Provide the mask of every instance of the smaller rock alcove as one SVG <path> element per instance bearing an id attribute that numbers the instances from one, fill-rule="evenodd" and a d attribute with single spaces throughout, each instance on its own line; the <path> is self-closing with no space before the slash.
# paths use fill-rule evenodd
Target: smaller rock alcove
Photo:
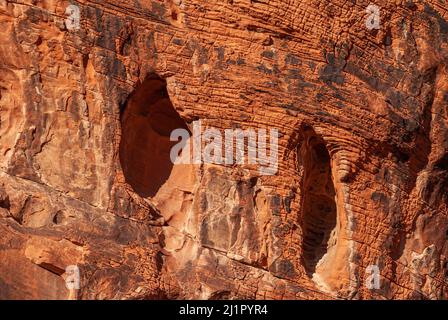
<path id="1" fill-rule="evenodd" d="M 337 219 L 337 212 L 335 198 L 335 190 L 332 177 L 331 162 L 330 156 L 324 140 L 314 132 L 312 128 L 305 125 L 302 129 L 302 134 L 303 142 L 298 151 L 298 161 L 303 170 L 302 199 L 302 210 L 300 220 L 303 232 L 302 243 L 302 262 L 308 275 L 315 274 L 318 263 L 335 243 L 335 238 Z"/>

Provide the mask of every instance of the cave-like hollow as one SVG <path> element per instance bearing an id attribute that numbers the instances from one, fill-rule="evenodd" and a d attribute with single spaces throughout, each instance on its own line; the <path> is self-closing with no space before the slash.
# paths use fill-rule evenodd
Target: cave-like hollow
<path id="1" fill-rule="evenodd" d="M 332 176 L 331 163 L 331 159 L 324 140 L 314 132 L 313 128 L 305 126 L 302 131 L 303 135 L 303 142 L 298 151 L 298 160 L 303 169 L 303 189 L 301 223 L 303 234 L 302 241 L 302 262 L 308 275 L 312 276 L 319 262 L 328 251 L 330 247 L 334 245 L 337 220 L 337 212 L 335 198 L 335 190 Z"/>
<path id="2" fill-rule="evenodd" d="M 173 168 L 173 164 L 170 158 L 171 148 L 178 142 L 169 140 L 172 131 L 180 128 L 188 130 L 187 125 L 177 112 L 170 100 L 167 90 L 166 81 L 155 75 L 150 75 L 138 86 L 130 96 L 121 112 L 121 125 L 122 133 L 119 150 L 120 162 L 126 182 L 131 186 L 136 193 L 142 197 L 154 197 L 160 188 L 168 179 Z"/>

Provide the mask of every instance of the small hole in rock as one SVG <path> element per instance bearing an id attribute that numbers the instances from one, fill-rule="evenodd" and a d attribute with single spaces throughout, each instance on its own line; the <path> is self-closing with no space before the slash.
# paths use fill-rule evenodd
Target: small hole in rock
<path id="1" fill-rule="evenodd" d="M 121 118 L 122 134 L 119 153 L 121 164 L 126 182 L 131 186 L 136 193 L 143 197 L 153 197 L 169 177 L 173 166 L 170 157 L 171 148 L 178 143 L 170 141 L 171 132 L 176 129 L 184 129 L 188 131 L 187 125 L 174 108 L 169 97 L 166 86 L 166 81 L 155 75 L 151 75 L 135 89 L 129 98 L 124 108 Z"/>

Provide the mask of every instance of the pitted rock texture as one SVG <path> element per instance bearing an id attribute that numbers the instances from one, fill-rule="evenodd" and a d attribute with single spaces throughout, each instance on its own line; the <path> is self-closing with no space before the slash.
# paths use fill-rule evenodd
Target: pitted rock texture
<path id="1" fill-rule="evenodd" d="M 0 287 L 1 299 L 448 299 L 448 4 L 443 0 L 374 0 L 381 13 L 380 29 L 369 30 L 365 23 L 369 1 L 313 0 L 110 0 L 106 1 L 0 0 Z M 170 132 L 175 128 L 190 129 L 197 119 L 207 128 L 279 129 L 279 167 L 276 176 L 261 176 L 255 165 L 172 164 L 169 160 Z M 68 30 L 64 22 L 67 5 L 78 5 L 81 15 L 80 30 Z M 68 290 L 65 281 L 69 264 L 80 267 L 80 290 Z M 369 289 L 365 284 L 371 264 L 380 268 L 381 288 Z"/>

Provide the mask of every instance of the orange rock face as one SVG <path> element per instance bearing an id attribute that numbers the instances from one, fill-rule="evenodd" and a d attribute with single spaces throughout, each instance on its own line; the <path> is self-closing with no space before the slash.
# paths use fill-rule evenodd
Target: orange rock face
<path id="1" fill-rule="evenodd" d="M 112 0 L 108 1 L 0 0 L 0 299 L 448 299 L 448 6 L 444 1 L 380 0 L 367 10 L 370 1 L 310 0 Z M 170 154 L 177 142 L 170 139 L 173 130 L 182 129 L 193 134 L 188 143 L 195 146 L 195 127 L 198 123 L 219 133 L 239 129 L 245 132 L 278 129 L 278 167 L 273 175 L 262 174 L 257 163 L 172 163 Z"/>

